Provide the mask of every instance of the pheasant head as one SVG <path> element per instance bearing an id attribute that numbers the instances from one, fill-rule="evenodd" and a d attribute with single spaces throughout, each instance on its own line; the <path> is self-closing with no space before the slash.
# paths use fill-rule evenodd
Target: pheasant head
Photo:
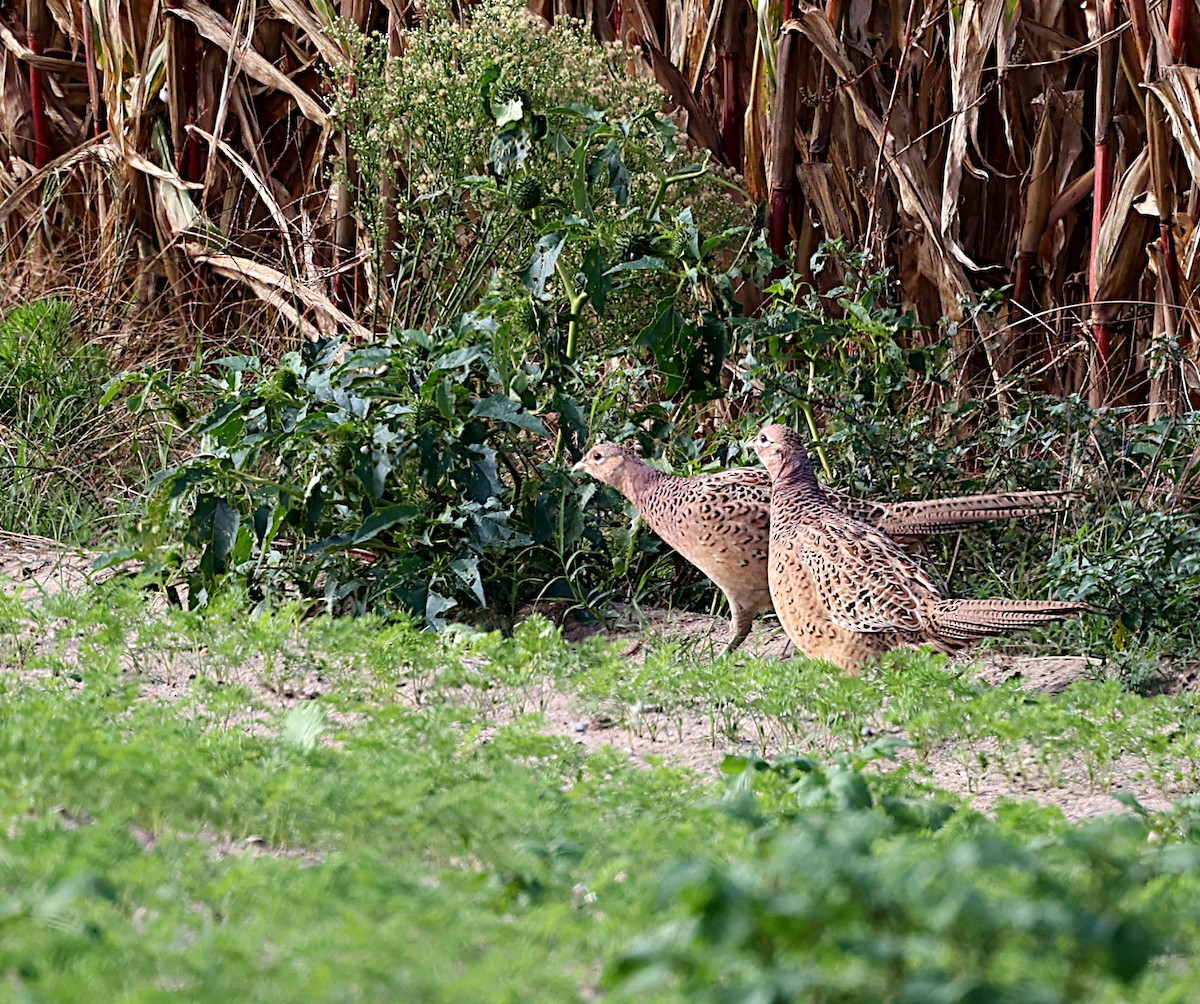
<path id="1" fill-rule="evenodd" d="M 627 497 L 632 499 L 649 472 L 654 472 L 631 447 L 623 444 L 599 443 L 588 448 L 581 459 L 571 468 L 572 473 L 585 473 L 616 488 Z"/>
<path id="2" fill-rule="evenodd" d="M 810 457 L 799 435 L 787 426 L 779 424 L 766 425 L 748 444 L 756 453 L 773 480 L 785 472 L 793 473 L 802 479 L 815 478 Z"/>

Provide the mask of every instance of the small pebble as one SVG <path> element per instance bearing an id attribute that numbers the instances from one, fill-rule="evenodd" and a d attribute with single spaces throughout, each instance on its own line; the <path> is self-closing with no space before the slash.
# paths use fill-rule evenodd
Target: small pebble
<path id="1" fill-rule="evenodd" d="M 578 733 L 582 733 L 587 731 L 589 724 L 587 721 L 579 721 L 572 723 L 571 727 L 574 732 Z"/>

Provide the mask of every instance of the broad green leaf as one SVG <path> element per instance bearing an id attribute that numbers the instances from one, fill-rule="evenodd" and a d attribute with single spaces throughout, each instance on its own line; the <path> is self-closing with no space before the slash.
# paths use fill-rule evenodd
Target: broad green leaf
<path id="1" fill-rule="evenodd" d="M 331 536 L 310 545 L 305 549 L 306 553 L 315 553 L 325 551 L 342 549 L 346 547 L 359 545 L 373 538 L 383 531 L 417 516 L 420 512 L 419 508 L 410 504 L 397 504 L 374 512 L 354 531 Z"/>
<path id="2" fill-rule="evenodd" d="M 588 148 L 586 142 L 580 142 L 573 152 L 574 169 L 572 175 L 573 206 L 576 211 L 589 219 L 593 219 L 593 209 L 589 198 L 588 187 L 590 173 L 587 158 Z"/>
<path id="3" fill-rule="evenodd" d="M 484 70 L 480 77 L 479 92 L 484 113 L 491 114 L 491 86 L 501 77 L 501 69 L 497 64 L 491 63 Z"/>
<path id="4" fill-rule="evenodd" d="M 608 294 L 613 286 L 606 273 L 603 250 L 598 246 L 593 245 L 585 253 L 582 264 L 584 279 L 584 288 L 591 306 L 598 316 L 604 316 Z"/>
<path id="5" fill-rule="evenodd" d="M 470 413 L 470 417 L 483 417 L 505 422 L 542 436 L 549 438 L 550 434 L 541 419 L 524 411 L 520 404 L 504 394 L 498 393 L 477 402 Z"/>
<path id="6" fill-rule="evenodd" d="M 511 123 L 519 122 L 524 116 L 525 110 L 523 98 L 516 97 L 506 102 L 493 103 L 491 107 L 492 112 L 498 126 L 502 127 Z"/>
<path id="7" fill-rule="evenodd" d="M 623 158 L 621 145 L 614 140 L 605 146 L 593 161 L 590 173 L 594 182 L 601 182 L 601 175 L 606 186 L 610 189 L 617 205 L 624 206 L 629 202 L 631 182 L 630 175 Z"/>
<path id="8" fill-rule="evenodd" d="M 206 573 L 219 575 L 226 573 L 228 559 L 235 545 L 241 520 L 239 512 L 223 498 L 210 494 L 204 494 L 198 499 L 193 513 L 188 535 L 190 541 L 205 549 L 200 564 Z"/>
<path id="9" fill-rule="evenodd" d="M 632 261 L 622 262 L 608 269 L 605 275 L 611 275 L 627 271 L 668 271 L 664 259 L 653 256 L 644 256 Z"/>
<path id="10" fill-rule="evenodd" d="M 547 300 L 551 297 L 545 292 L 546 283 L 554 273 L 558 259 L 565 242 L 564 237 L 556 233 L 551 233 L 540 238 L 528 265 L 522 274 L 522 281 L 537 299 Z"/>
<path id="11" fill-rule="evenodd" d="M 829 773 L 828 782 L 829 791 L 842 807 L 854 809 L 870 809 L 873 801 L 867 782 L 861 773 L 851 770 L 834 770 Z"/>

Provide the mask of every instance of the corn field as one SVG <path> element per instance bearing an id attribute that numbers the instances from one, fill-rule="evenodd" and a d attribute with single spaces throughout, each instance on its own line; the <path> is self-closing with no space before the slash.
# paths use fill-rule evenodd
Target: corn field
<path id="1" fill-rule="evenodd" d="M 1087 395 L 1095 403 L 1133 405 L 1150 418 L 1200 405 L 1196 297 L 1200 282 L 1200 72 L 1187 61 L 1200 53 L 1200 24 L 1191 1 L 970 0 L 911 3 L 691 0 L 532 0 L 531 11 L 542 19 L 581 18 L 600 41 L 623 44 L 629 71 L 654 78 L 692 143 L 739 173 L 775 253 L 791 256 L 801 274 L 821 241 L 838 238 L 895 270 L 907 303 L 927 327 L 950 321 L 959 393 L 987 393 L 1002 410 L 1020 386 Z M 353 60 L 338 22 L 386 36 L 390 53 L 403 59 L 406 37 L 434 17 L 471 17 L 469 5 L 440 14 L 395 0 L 17 0 L 0 14 L 0 308 L 56 288 L 88 304 L 116 355 L 138 360 L 193 351 L 196 330 L 211 344 L 248 335 L 282 348 L 297 333 L 372 339 L 389 289 L 353 208 L 356 171 L 330 106 L 338 88 L 354 88 Z"/>

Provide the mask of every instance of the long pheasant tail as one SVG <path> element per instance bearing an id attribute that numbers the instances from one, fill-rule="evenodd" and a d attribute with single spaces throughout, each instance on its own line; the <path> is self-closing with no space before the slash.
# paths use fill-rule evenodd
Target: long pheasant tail
<path id="1" fill-rule="evenodd" d="M 891 535 L 932 535 L 967 528 L 977 523 L 1042 515 L 1063 510 L 1083 496 L 1071 491 L 1030 491 L 984 495 L 967 496 L 889 504 L 875 525 Z"/>
<path id="2" fill-rule="evenodd" d="M 1094 606 L 1084 602 L 993 599 L 948 599 L 940 602 L 935 611 L 932 625 L 936 634 L 948 640 L 963 642 L 985 637 L 1001 635 L 1011 631 L 1039 626 L 1071 618 L 1080 614 L 1098 612 Z"/>

